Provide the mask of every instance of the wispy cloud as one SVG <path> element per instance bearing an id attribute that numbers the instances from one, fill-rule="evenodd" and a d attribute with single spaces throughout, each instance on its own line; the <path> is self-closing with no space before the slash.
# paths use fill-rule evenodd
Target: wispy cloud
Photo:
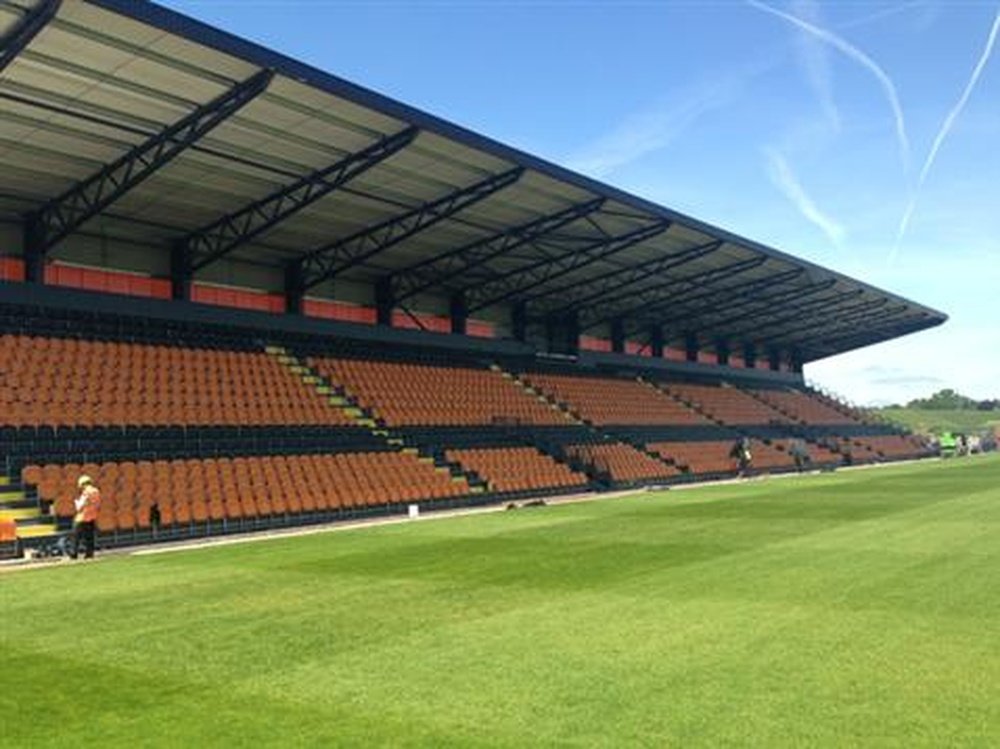
<path id="1" fill-rule="evenodd" d="M 826 46 L 816 36 L 807 32 L 802 32 L 796 40 L 796 51 L 801 63 L 806 79 L 816 95 L 828 124 L 836 131 L 840 131 L 841 119 L 834 97 L 832 69 Z M 815 25 L 820 22 L 820 14 L 819 5 L 813 0 L 795 0 L 792 8 L 795 15 Z"/>
<path id="2" fill-rule="evenodd" d="M 706 114 L 723 106 L 728 99 L 728 92 L 725 87 L 709 87 L 671 105 L 665 104 L 627 117 L 616 128 L 569 156 L 567 165 L 572 169 L 600 178 L 651 153 L 665 148 Z"/>
<path id="3" fill-rule="evenodd" d="M 893 251 L 893 258 L 898 249 L 899 243 L 904 236 L 918 200 L 920 191 L 932 167 L 942 145 L 949 134 L 955 122 L 961 114 L 982 72 L 992 55 L 1000 27 L 1000 9 L 998 9 L 984 48 L 959 99 L 949 112 L 936 135 L 931 148 L 921 170 L 915 190 L 904 212 L 898 228 L 896 241 Z"/>
<path id="4" fill-rule="evenodd" d="M 667 147 L 705 116 L 729 106 L 742 94 L 750 81 L 772 69 L 776 62 L 772 59 L 762 59 L 729 73 L 698 82 L 677 92 L 642 111 L 630 115 L 611 131 L 569 155 L 565 163 L 571 169 L 601 178 L 649 154 Z"/>
<path id="5" fill-rule="evenodd" d="M 846 235 L 845 229 L 837 222 L 822 212 L 800 183 L 786 159 L 774 149 L 765 149 L 764 154 L 767 161 L 767 173 L 770 180 L 795 207 L 804 218 L 821 230 L 834 246 L 840 247 Z"/>
<path id="6" fill-rule="evenodd" d="M 746 0 L 747 4 L 761 11 L 782 19 L 824 41 L 867 69 L 875 76 L 882 88 L 893 113 L 896 134 L 902 163 L 905 171 L 909 172 L 910 154 L 910 147 L 905 125 L 905 120 L 894 83 L 885 71 L 865 53 L 838 35 L 795 16 L 767 5 L 757 0 Z"/>

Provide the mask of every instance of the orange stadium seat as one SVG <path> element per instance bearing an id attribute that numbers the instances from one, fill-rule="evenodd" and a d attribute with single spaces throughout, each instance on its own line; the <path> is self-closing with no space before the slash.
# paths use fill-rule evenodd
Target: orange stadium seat
<path id="1" fill-rule="evenodd" d="M 599 472 L 609 475 L 613 481 L 634 481 L 668 479 L 676 476 L 680 473 L 676 468 L 651 457 L 624 443 L 606 443 L 602 444 L 582 444 L 569 446 L 566 450 L 567 454 L 592 466 Z"/>
<path id="2" fill-rule="evenodd" d="M 752 390 L 754 394 L 787 416 L 803 423 L 813 425 L 853 425 L 861 422 L 823 401 L 813 397 L 804 392 L 795 390 Z"/>
<path id="3" fill-rule="evenodd" d="M 790 423 L 790 419 L 779 411 L 764 404 L 750 395 L 732 387 L 681 383 L 670 383 L 663 388 L 668 392 L 726 425 L 743 425 L 784 424 Z"/>
<path id="4" fill-rule="evenodd" d="M 440 425 L 479 425 L 497 423 L 514 423 L 530 425 L 567 425 L 566 417 L 548 404 L 530 395 L 498 371 L 467 367 L 452 367 L 355 359 L 320 359 L 310 359 L 311 365 L 320 373 L 355 396 L 361 406 L 371 409 L 388 424 L 396 426 Z"/>
<path id="5" fill-rule="evenodd" d="M 259 426 L 266 425 L 349 425 L 354 423 L 338 409 L 332 407 L 294 377 L 275 358 L 262 352 L 227 351 L 11 335 L 2 335 L 0 341 L 4 379 L 0 392 L 0 425 L 23 426 L 63 426 L 126 425 L 134 426 L 203 425 Z"/>
<path id="6" fill-rule="evenodd" d="M 587 477 L 573 471 L 566 465 L 561 463 L 531 447 L 506 447 L 500 448 L 457 449 L 445 451 L 447 458 L 460 463 L 486 480 L 494 491 L 503 492 L 537 490 L 560 487 L 584 486 L 587 482 Z"/>
<path id="7" fill-rule="evenodd" d="M 566 405 L 583 419 L 595 425 L 702 425 L 710 423 L 702 416 L 646 384 L 633 379 L 622 379 L 548 374 L 544 373 L 529 373 L 523 376 L 525 381 Z"/>
<path id="8" fill-rule="evenodd" d="M 86 467 L 103 494 L 99 530 L 106 531 L 148 527 L 150 506 L 156 502 L 164 526 L 217 519 L 255 518 L 330 509 L 377 506 L 407 501 L 443 499 L 469 494 L 469 487 L 464 478 L 456 479 L 410 452 L 384 452 L 237 458 L 232 460 L 181 460 L 134 464 L 110 462 Z M 77 465 L 26 466 L 21 476 L 41 479 L 36 489 L 43 500 L 54 501 L 57 516 L 72 517 L 76 481 L 82 469 Z M 563 479 L 559 468 L 553 468 L 551 475 Z"/>

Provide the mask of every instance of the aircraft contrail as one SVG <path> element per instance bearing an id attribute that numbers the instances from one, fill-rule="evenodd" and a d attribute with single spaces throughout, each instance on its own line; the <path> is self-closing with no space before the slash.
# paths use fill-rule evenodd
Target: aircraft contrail
<path id="1" fill-rule="evenodd" d="M 838 248 L 842 245 L 845 234 L 844 228 L 821 210 L 807 193 L 795 175 L 791 167 L 781 154 L 771 149 L 765 149 L 764 154 L 768 163 L 768 176 L 775 185 L 795 207 L 804 218 L 821 230 L 831 243 Z"/>
<path id="2" fill-rule="evenodd" d="M 932 166 L 941 145 L 949 133 L 955 121 L 961 113 L 975 86 L 982 71 L 991 57 L 1000 26 L 1000 10 L 998 10 L 995 17 L 986 45 L 959 100 L 947 116 L 933 143 L 932 147 L 921 171 L 918 183 L 918 190 L 924 181 Z"/>
<path id="3" fill-rule="evenodd" d="M 910 148 L 905 126 L 905 120 L 894 83 L 885 71 L 867 55 L 838 35 L 809 23 L 795 16 L 769 6 L 757 0 L 745 0 L 750 6 L 780 18 L 823 40 L 866 68 L 876 77 L 884 90 L 894 115 L 896 133 L 904 171 L 908 174 L 910 163 Z"/>
<path id="4" fill-rule="evenodd" d="M 982 72 L 992 55 L 997 36 L 1000 31 L 1000 9 L 998 9 L 984 49 L 958 101 L 946 117 L 934 140 L 931 148 L 921 170 L 915 191 L 902 217 L 898 228 L 895 246 L 891 257 L 895 256 L 899 244 L 906 231 L 921 189 L 941 147 L 964 108 Z"/>

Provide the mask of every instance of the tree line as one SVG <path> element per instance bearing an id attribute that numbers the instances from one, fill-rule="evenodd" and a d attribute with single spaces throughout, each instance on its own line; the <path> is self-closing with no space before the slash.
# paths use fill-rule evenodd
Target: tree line
<path id="1" fill-rule="evenodd" d="M 952 389 L 943 389 L 926 398 L 920 398 L 909 401 L 906 405 L 907 408 L 932 410 L 978 410 L 983 411 L 1000 410 L 1000 398 L 977 400 L 963 395 Z"/>

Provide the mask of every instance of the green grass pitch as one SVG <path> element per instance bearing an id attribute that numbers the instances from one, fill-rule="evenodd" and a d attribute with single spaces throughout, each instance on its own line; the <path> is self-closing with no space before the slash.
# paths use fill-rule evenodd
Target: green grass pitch
<path id="1" fill-rule="evenodd" d="M 996 746 L 1000 741 L 1000 455 L 641 495 L 628 498 L 346 531 L 151 556 L 127 556 L 0 575 L 3 660 L 0 671 L 0 743 L 4 746 L 554 746 Z"/>

